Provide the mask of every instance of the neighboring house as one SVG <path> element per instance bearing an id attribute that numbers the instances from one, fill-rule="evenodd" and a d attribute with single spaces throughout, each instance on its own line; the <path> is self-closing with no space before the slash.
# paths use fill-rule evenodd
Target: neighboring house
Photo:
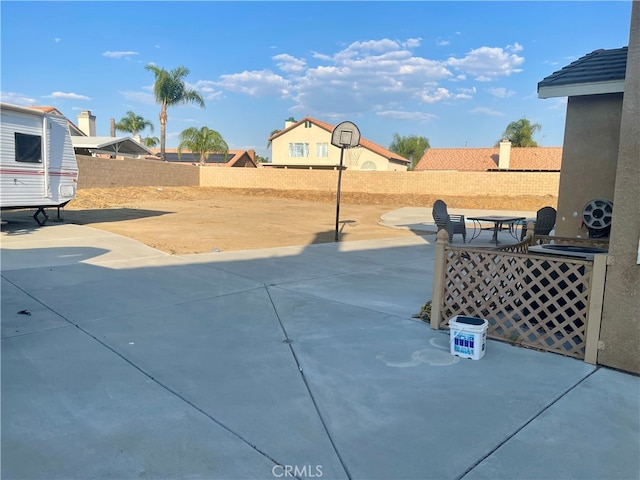
<path id="1" fill-rule="evenodd" d="M 562 147 L 534 147 L 512 148 L 510 141 L 501 141 L 499 147 L 493 148 L 429 148 L 417 164 L 415 170 L 491 171 L 496 170 L 523 171 L 560 171 L 562 160 Z"/>
<path id="2" fill-rule="evenodd" d="M 78 125 L 75 124 L 62 114 L 59 110 L 54 107 L 48 106 L 30 106 L 30 108 L 42 111 L 46 113 L 55 113 L 65 118 L 68 123 L 72 142 L 74 149 L 76 155 L 82 155 L 107 158 L 121 158 L 126 157 L 141 158 L 152 153 L 147 147 L 129 137 L 117 137 L 113 136 L 109 137 L 96 136 L 96 117 L 87 110 L 81 112 L 78 116 Z"/>
<path id="3" fill-rule="evenodd" d="M 557 236 L 586 237 L 587 233 L 580 221 L 583 206 L 592 199 L 609 199 L 613 204 L 606 277 L 597 363 L 640 374 L 640 181 L 640 63 L 640 2 L 634 1 L 632 6 L 629 47 L 594 51 L 540 81 L 538 85 L 538 98 L 568 97 L 558 204 L 556 231 Z"/>
<path id="4" fill-rule="evenodd" d="M 225 154 L 219 153 L 210 153 L 206 163 L 205 167 L 234 167 L 257 168 L 257 164 L 255 160 L 255 151 L 251 150 L 229 150 L 225 160 Z M 177 149 L 165 149 L 165 157 L 167 162 L 190 164 L 199 164 L 199 155 L 189 152 L 191 151 L 183 150 L 181 156 L 178 155 Z M 147 158 L 154 159 L 159 159 L 160 149 L 150 149 L 155 156 Z"/>
<path id="5" fill-rule="evenodd" d="M 264 167 L 279 168 L 332 169 L 337 169 L 340 165 L 341 149 L 331 144 L 331 136 L 335 127 L 330 124 L 308 117 L 296 122 L 292 119 L 286 120 L 284 130 L 275 133 L 268 139 L 271 145 L 272 155 L 271 163 L 264 164 Z M 411 164 L 410 160 L 400 156 L 389 150 L 361 137 L 358 147 L 344 149 L 342 168 L 353 170 L 386 171 L 406 171 Z"/>
<path id="6" fill-rule="evenodd" d="M 122 158 L 126 157 L 133 158 L 144 158 L 152 153 L 148 148 L 129 137 L 107 137 L 85 136 L 71 136 L 72 143 L 76 154 L 90 156 L 106 158 Z"/>

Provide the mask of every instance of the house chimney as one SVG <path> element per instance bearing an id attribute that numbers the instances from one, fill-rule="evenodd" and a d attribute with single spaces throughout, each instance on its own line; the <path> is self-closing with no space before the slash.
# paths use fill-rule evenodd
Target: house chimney
<path id="1" fill-rule="evenodd" d="M 296 119 L 295 121 L 294 117 L 289 117 L 289 118 L 285 120 L 285 129 L 290 127 L 291 126 L 296 123 Z"/>
<path id="2" fill-rule="evenodd" d="M 115 120 L 116 119 L 112 118 L 110 120 L 110 133 L 111 137 L 116 137 L 116 133 Z"/>
<path id="3" fill-rule="evenodd" d="M 96 117 L 92 115 L 90 111 L 86 110 L 81 112 L 78 116 L 78 126 L 86 135 L 91 137 L 96 136 L 96 127 L 95 123 Z"/>
<path id="4" fill-rule="evenodd" d="M 510 160 L 511 142 L 507 139 L 503 139 L 499 145 L 499 149 L 498 168 L 502 170 L 503 169 L 509 169 Z"/>

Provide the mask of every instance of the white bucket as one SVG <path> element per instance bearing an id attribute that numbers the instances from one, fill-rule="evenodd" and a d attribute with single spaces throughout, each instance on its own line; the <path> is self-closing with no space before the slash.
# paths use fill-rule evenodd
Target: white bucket
<path id="1" fill-rule="evenodd" d="M 488 320 L 480 318 L 456 315 L 449 320 L 450 332 L 450 344 L 451 354 L 456 356 L 478 360 L 484 356 L 486 343 L 486 334 L 488 327 Z"/>

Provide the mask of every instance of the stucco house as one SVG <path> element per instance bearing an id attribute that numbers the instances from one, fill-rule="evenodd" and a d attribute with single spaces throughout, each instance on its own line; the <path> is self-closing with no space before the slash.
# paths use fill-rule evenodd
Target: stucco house
<path id="1" fill-rule="evenodd" d="M 205 165 L 207 167 L 232 167 L 257 168 L 255 151 L 251 150 L 229 150 L 226 156 L 221 153 L 211 153 L 207 159 Z M 179 157 L 177 149 L 166 148 L 165 151 L 165 157 L 167 162 L 187 164 L 199 164 L 199 156 L 194 154 L 189 151 L 183 150 Z M 150 149 L 155 154 L 147 159 L 159 159 L 160 149 Z"/>
<path id="2" fill-rule="evenodd" d="M 286 120 L 284 129 L 272 135 L 269 139 L 271 145 L 272 157 L 271 163 L 264 164 L 264 167 L 277 168 L 333 169 L 340 167 L 341 149 L 331 144 L 331 135 L 335 127 L 328 123 L 309 117 L 296 122 L 293 118 Z M 383 147 L 361 137 L 359 147 L 345 149 L 343 157 L 343 168 L 351 170 L 380 171 L 407 171 L 411 161 Z"/>
<path id="3" fill-rule="evenodd" d="M 496 170 L 505 171 L 560 171 L 562 160 L 562 147 L 540 147 L 512 148 L 510 140 L 502 140 L 497 148 L 429 148 L 417 164 L 414 170 L 418 171 L 435 170 L 464 171 L 492 171 Z"/>
<path id="4" fill-rule="evenodd" d="M 30 108 L 42 111 L 48 113 L 55 113 L 65 118 L 68 124 L 74 149 L 76 155 L 83 155 L 93 157 L 118 158 L 130 157 L 135 158 L 143 158 L 151 153 L 148 148 L 132 138 L 128 137 L 116 137 L 115 133 L 111 136 L 96 136 L 96 117 L 88 110 L 81 111 L 77 117 L 78 121 L 77 125 L 69 119 L 56 108 L 51 106 L 30 106 Z"/>
<path id="5" fill-rule="evenodd" d="M 640 373 L 640 114 L 640 2 L 632 2 L 631 27 L 628 47 L 593 51 L 540 81 L 538 85 L 538 98 L 568 97 L 558 200 L 556 235 L 568 237 L 587 237 L 588 233 L 581 222 L 584 205 L 593 199 L 606 199 L 613 202 L 599 347 L 597 363 L 631 372 Z"/>

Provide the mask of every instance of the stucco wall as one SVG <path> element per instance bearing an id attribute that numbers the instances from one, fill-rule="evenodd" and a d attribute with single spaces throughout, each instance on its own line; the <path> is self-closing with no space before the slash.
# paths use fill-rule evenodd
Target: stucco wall
<path id="1" fill-rule="evenodd" d="M 628 55 L 622 110 L 622 119 L 615 190 L 614 211 L 609 248 L 610 262 L 607 272 L 600 339 L 604 348 L 599 352 L 598 363 L 608 366 L 640 374 L 640 267 L 637 260 L 640 248 L 640 121 L 640 38 L 640 1 L 633 2 Z"/>
<path id="2" fill-rule="evenodd" d="M 78 184 L 78 189 L 138 186 L 199 186 L 199 167 L 188 165 L 167 163 L 153 160 L 133 159 L 118 160 L 76 155 L 77 162 L 79 167 Z"/>
<path id="3" fill-rule="evenodd" d="M 79 171 L 78 189 L 136 186 L 193 186 L 235 188 L 253 188 L 286 190 L 335 191 L 337 187 L 338 170 L 325 170 L 250 168 L 215 168 L 137 159 L 118 160 L 81 156 L 77 156 Z M 413 194 L 477 196 L 487 195 L 491 196 L 520 195 L 549 197 L 552 205 L 558 194 L 559 172 L 463 172 L 441 171 L 399 172 L 375 172 L 347 170 L 343 171 L 341 188 L 343 192 L 382 194 Z"/>
<path id="4" fill-rule="evenodd" d="M 574 237 L 578 236 L 587 237 L 589 232 L 581 225 L 583 208 L 588 201 L 598 198 L 613 200 L 615 184 L 615 167 L 617 162 L 620 133 L 622 94 L 607 94 L 576 97 L 569 97 L 568 101 L 560 183 L 561 194 L 558 200 L 558 210 L 556 228 L 556 234 L 560 236 Z"/>
<path id="5" fill-rule="evenodd" d="M 559 173 L 555 172 L 461 172 L 439 171 L 403 172 L 372 172 L 347 170 L 343 172 L 341 188 L 342 192 L 354 192 L 388 194 L 476 195 L 493 195 L 497 196 L 512 195 L 550 196 L 554 198 L 558 195 Z M 338 171 L 332 170 L 263 169 L 212 169 L 201 168 L 201 187 L 251 188 L 265 188 L 286 190 L 336 191 Z"/>

